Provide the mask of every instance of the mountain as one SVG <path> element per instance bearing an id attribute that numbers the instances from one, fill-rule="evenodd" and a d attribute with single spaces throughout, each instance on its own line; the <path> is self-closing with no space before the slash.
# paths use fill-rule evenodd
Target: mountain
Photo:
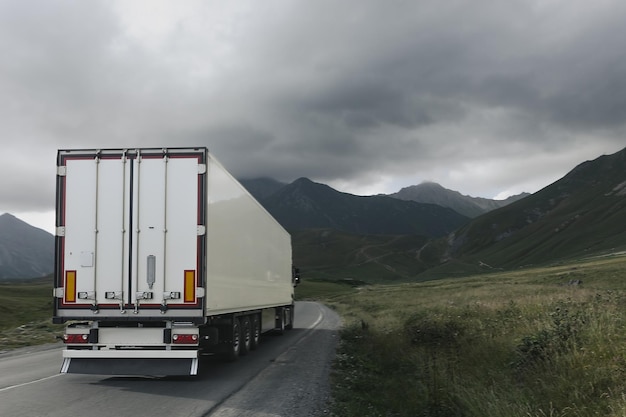
<path id="1" fill-rule="evenodd" d="M 619 152 L 582 163 L 561 179 L 534 194 L 471 219 L 450 208 L 385 196 L 357 196 L 337 191 L 325 185 L 301 178 L 287 185 L 271 179 L 243 180 L 244 184 L 293 236 L 294 261 L 315 277 L 333 279 L 348 278 L 373 282 L 424 279 L 498 268 L 509 268 L 626 250 L 626 148 Z M 54 236 L 33 227 L 7 213 L 0 217 L 0 278 L 22 278 L 43 276 L 53 271 Z M 459 193 L 445 189 L 437 184 L 420 184 L 422 195 L 428 190 L 435 194 L 459 197 Z"/>
<path id="2" fill-rule="evenodd" d="M 301 178 L 280 189 L 260 202 L 287 230 L 318 229 L 325 228 L 355 234 L 392 234 L 401 235 L 412 234 L 433 237 L 443 236 L 466 223 L 469 219 L 451 209 L 435 205 L 401 200 L 385 196 L 358 196 L 337 191 L 326 185 L 317 183 L 305 178 Z"/>
<path id="3" fill-rule="evenodd" d="M 248 179 L 240 179 L 239 181 L 256 199 L 260 201 L 268 197 L 288 184 L 269 178 L 263 177 L 264 178 Z"/>
<path id="4" fill-rule="evenodd" d="M 450 238 L 449 254 L 452 258 L 470 263 L 480 262 L 495 267 L 511 267 L 546 262 L 559 259 L 583 256 L 626 249 L 626 148 L 619 152 L 580 164 L 561 179 L 528 197 L 479 217 L 457 230 Z"/>
<path id="5" fill-rule="evenodd" d="M 6 213 L 0 216 L 0 279 L 15 278 L 32 278 L 44 276 L 53 272 L 54 258 L 54 236 L 47 232 L 29 225 L 10 214 Z"/>
<path id="6" fill-rule="evenodd" d="M 531 194 L 524 193 L 510 197 L 504 200 L 497 200 L 467 196 L 455 191 L 447 189 L 439 184 L 432 182 L 425 182 L 418 185 L 402 188 L 399 192 L 388 195 L 391 197 L 423 203 L 437 204 L 441 206 L 450 208 L 470 218 L 474 218 L 485 213 L 507 205 L 521 199 Z"/>

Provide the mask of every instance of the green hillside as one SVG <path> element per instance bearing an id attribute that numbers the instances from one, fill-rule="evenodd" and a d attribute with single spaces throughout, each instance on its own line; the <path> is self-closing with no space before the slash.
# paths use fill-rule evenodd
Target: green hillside
<path id="1" fill-rule="evenodd" d="M 429 241 L 427 237 L 408 235 L 356 235 L 327 229 L 292 231 L 294 262 L 302 271 L 305 279 L 350 281 L 357 283 L 364 282 L 371 283 L 413 280 L 420 273 L 438 264 L 438 258 L 429 258 L 428 254 L 420 249 Z"/>
<path id="2" fill-rule="evenodd" d="M 626 149 L 620 152 L 581 164 L 560 180 L 532 195 L 511 204 L 478 217 L 449 235 L 438 239 L 392 234 L 352 234 L 329 229 L 292 231 L 295 263 L 302 267 L 307 278 L 331 280 L 353 280 L 367 283 L 418 281 L 475 274 L 563 261 L 568 259 L 590 257 L 626 251 Z"/>
<path id="3" fill-rule="evenodd" d="M 464 264 L 477 265 L 481 263 L 496 268 L 508 268 L 543 263 L 554 260 L 617 251 L 626 249 L 626 172 L 626 149 L 618 153 L 581 164 L 563 178 L 529 197 L 502 208 L 481 216 L 455 232 L 451 247 L 452 258 Z"/>

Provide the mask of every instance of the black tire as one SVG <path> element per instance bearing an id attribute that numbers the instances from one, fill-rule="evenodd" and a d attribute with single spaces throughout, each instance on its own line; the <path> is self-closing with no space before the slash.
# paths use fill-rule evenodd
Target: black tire
<path id="1" fill-rule="evenodd" d="M 231 338 L 228 346 L 228 350 L 226 354 L 226 360 L 230 362 L 235 362 L 238 358 L 240 353 L 241 343 L 241 324 L 238 318 L 233 317 L 232 322 L 231 329 Z"/>
<path id="2" fill-rule="evenodd" d="M 240 318 L 240 331 L 241 339 L 239 355 L 244 356 L 248 354 L 251 349 L 251 344 L 252 334 L 250 318 L 247 316 Z"/>
<path id="3" fill-rule="evenodd" d="M 252 315 L 250 321 L 251 325 L 251 329 L 250 350 L 256 350 L 260 342 L 261 328 L 261 322 L 259 313 Z"/>

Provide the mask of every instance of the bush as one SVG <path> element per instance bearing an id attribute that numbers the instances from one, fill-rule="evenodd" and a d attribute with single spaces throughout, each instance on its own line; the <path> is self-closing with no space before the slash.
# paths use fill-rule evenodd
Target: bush
<path id="1" fill-rule="evenodd" d="M 411 344 L 418 346 L 423 346 L 431 348 L 449 348 L 457 346 L 458 340 L 462 335 L 464 330 L 463 325 L 456 321 L 450 320 L 439 320 L 432 318 L 411 318 L 405 323 L 404 328 L 405 333 L 408 337 Z"/>
<path id="2" fill-rule="evenodd" d="M 580 347 L 582 342 L 581 338 L 582 330 L 586 321 L 584 312 L 580 306 L 575 305 L 570 301 L 566 302 L 560 301 L 551 313 L 549 313 L 550 321 L 547 329 L 541 329 L 535 334 L 523 337 L 515 352 L 516 356 L 515 367 L 520 371 L 536 365 L 542 363 L 544 364 L 553 360 L 556 356 L 565 354 Z"/>

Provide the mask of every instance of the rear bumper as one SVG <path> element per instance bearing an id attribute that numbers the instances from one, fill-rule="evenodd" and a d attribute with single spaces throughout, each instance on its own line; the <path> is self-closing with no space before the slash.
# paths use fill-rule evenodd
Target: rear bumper
<path id="1" fill-rule="evenodd" d="M 134 359 L 148 358 L 159 359 L 170 359 L 193 358 L 198 358 L 198 350 L 149 350 L 145 349 L 129 350 L 90 350 L 84 349 L 80 350 L 66 349 L 63 352 L 63 358 L 87 358 L 91 359 L 114 358 L 119 359 L 123 358 Z"/>
<path id="2" fill-rule="evenodd" d="M 65 349 L 63 353 L 63 362 L 60 373 L 96 374 L 107 375 L 150 375 L 154 376 L 175 375 L 197 375 L 198 367 L 198 350 L 192 350 L 71 350 Z"/>

